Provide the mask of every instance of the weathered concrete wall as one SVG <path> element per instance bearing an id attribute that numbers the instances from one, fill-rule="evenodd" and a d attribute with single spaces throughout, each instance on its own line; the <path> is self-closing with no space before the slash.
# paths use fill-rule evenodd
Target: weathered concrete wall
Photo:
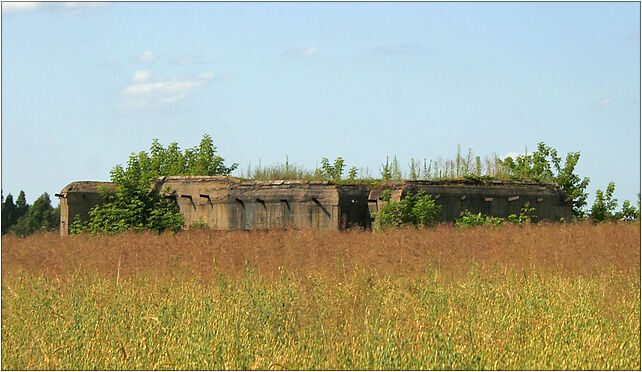
<path id="1" fill-rule="evenodd" d="M 230 177 L 212 176 L 214 177 L 164 177 L 156 187 L 160 189 L 170 188 L 174 192 L 179 208 L 185 219 L 187 226 L 202 222 L 207 224 L 210 228 L 218 230 L 244 230 L 286 228 L 298 228 L 339 229 L 358 226 L 365 228 L 369 227 L 369 219 L 364 219 L 362 215 L 349 210 L 347 206 L 358 205 L 367 206 L 368 188 L 364 186 L 345 186 L 332 184 L 326 181 L 292 181 L 288 180 L 270 181 L 245 181 Z"/>
<path id="2" fill-rule="evenodd" d="M 114 189 L 114 185 L 109 182 L 79 181 L 68 185 L 62 190 L 60 194 L 56 194 L 60 199 L 60 231 L 63 236 L 68 234 L 70 225 L 78 215 L 82 221 L 89 219 L 89 211 L 95 206 L 104 203 L 104 200 L 100 194 L 99 187 L 105 187 L 110 189 Z"/>
<path id="3" fill-rule="evenodd" d="M 385 203 L 380 199 L 384 190 L 390 190 L 392 195 L 391 201 L 399 201 L 408 194 L 413 194 L 421 191 L 432 196 L 442 208 L 442 221 L 454 221 L 462 212 L 467 210 L 475 214 L 479 213 L 492 216 L 505 218 L 511 214 L 519 215 L 524 204 L 528 202 L 530 207 L 534 207 L 539 221 L 559 221 L 561 217 L 569 221 L 572 210 L 572 203 L 565 193 L 555 185 L 535 182 L 484 180 L 444 180 L 440 181 L 406 181 L 383 183 L 369 193 L 369 207 L 371 212 L 375 212 Z"/>
<path id="4" fill-rule="evenodd" d="M 367 209 L 368 187 L 363 185 L 336 185 L 326 181 L 301 181 L 297 180 L 263 181 L 245 181 L 237 178 L 221 176 L 202 177 L 201 176 L 162 177 L 154 186 L 157 191 L 162 192 L 169 188 L 168 197 L 175 199 L 188 227 L 194 224 L 203 223 L 214 230 L 250 230 L 284 228 L 311 228 L 337 230 L 357 227 L 370 228 L 370 216 Z M 90 209 L 103 201 L 96 186 L 110 183 L 88 182 L 75 182 L 64 188 L 61 194 L 61 234 L 66 235 L 70 224 L 76 214 L 86 220 Z"/>
<path id="5" fill-rule="evenodd" d="M 393 201 L 399 201 L 408 194 L 421 190 L 435 198 L 438 204 L 442 206 L 442 221 L 454 221 L 464 210 L 504 218 L 511 214 L 518 214 L 526 202 L 535 208 L 539 220 L 550 220 L 569 219 L 571 215 L 571 203 L 565 194 L 554 185 L 529 182 L 489 181 L 405 181 L 385 183 L 373 189 L 366 185 L 338 185 L 325 181 L 280 180 L 276 181 L 247 181 L 236 178 L 222 176 L 200 177 L 181 177 L 162 177 L 153 185 L 158 192 L 169 190 L 167 197 L 175 199 L 188 227 L 201 222 L 216 230 L 245 230 L 287 228 L 309 228 L 339 230 L 356 227 L 368 229 L 371 225 L 371 214 L 377 211 L 384 203 L 380 198 L 384 190 L 391 190 Z M 98 191 L 100 186 L 113 188 L 113 184 L 106 182 L 84 182 L 71 183 L 58 194 L 61 199 L 61 235 L 67 235 L 70 224 L 77 214 L 86 221 L 90 209 L 96 205 L 104 202 Z"/>

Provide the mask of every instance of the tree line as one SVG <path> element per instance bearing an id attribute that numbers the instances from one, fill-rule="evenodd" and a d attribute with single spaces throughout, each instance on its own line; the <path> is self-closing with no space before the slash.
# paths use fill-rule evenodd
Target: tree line
<path id="1" fill-rule="evenodd" d="M 5 199 L 2 194 L 1 215 L 1 231 L 3 235 L 10 232 L 20 236 L 25 236 L 30 235 L 38 231 L 58 231 L 60 222 L 60 205 L 52 208 L 50 196 L 45 192 L 31 205 L 26 202 L 25 192 L 21 190 L 14 204 L 13 195 L 9 193 Z"/>

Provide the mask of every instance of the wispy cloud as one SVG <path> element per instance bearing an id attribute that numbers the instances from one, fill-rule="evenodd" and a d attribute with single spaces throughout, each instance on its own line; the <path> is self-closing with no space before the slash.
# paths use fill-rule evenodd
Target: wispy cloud
<path id="1" fill-rule="evenodd" d="M 405 44 L 383 45 L 378 46 L 372 50 L 372 53 L 378 55 L 403 55 L 424 53 L 428 50 L 424 45 L 420 44 L 407 43 Z"/>
<path id="2" fill-rule="evenodd" d="M 306 48 L 300 49 L 293 49 L 282 52 L 284 56 L 306 57 L 309 57 L 314 55 L 318 53 L 319 49 L 315 46 L 311 46 Z"/>
<path id="3" fill-rule="evenodd" d="M 599 101 L 600 106 L 601 105 L 606 105 L 612 102 L 612 99 L 610 98 L 604 98 Z"/>
<path id="4" fill-rule="evenodd" d="M 169 79 L 155 78 L 148 70 L 138 70 L 132 76 L 132 83 L 127 86 L 121 91 L 126 100 L 123 105 L 125 108 L 141 108 L 159 106 L 169 104 L 180 101 L 190 96 L 195 89 L 204 85 L 210 80 L 214 78 L 214 74 L 210 72 L 205 72 L 197 74 L 190 78 L 173 78 Z"/>
<path id="5" fill-rule="evenodd" d="M 108 3 L 102 2 L 2 2 L 2 11 L 10 13 L 25 12 L 30 12 L 43 10 L 60 12 L 66 14 L 77 15 L 83 13 L 88 10 L 105 6 Z"/>
<path id="6" fill-rule="evenodd" d="M 149 71 L 145 70 L 139 70 L 134 73 L 132 77 L 132 81 L 137 82 L 143 82 L 150 79 L 151 75 L 151 73 Z"/>
<path id="7" fill-rule="evenodd" d="M 156 57 L 154 53 L 150 50 L 147 50 L 137 57 L 137 60 L 141 62 L 150 62 L 156 59 Z"/>

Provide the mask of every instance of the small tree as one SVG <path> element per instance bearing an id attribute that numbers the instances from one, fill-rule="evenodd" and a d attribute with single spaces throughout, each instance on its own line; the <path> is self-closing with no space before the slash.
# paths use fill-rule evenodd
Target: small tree
<path id="1" fill-rule="evenodd" d="M 317 174 L 321 175 L 325 179 L 333 181 L 340 181 L 342 176 L 345 165 L 344 161 L 340 156 L 335 160 L 332 166 L 327 158 L 323 158 L 321 162 L 321 169 L 317 170 Z"/>
<path id="2" fill-rule="evenodd" d="M 25 193 L 21 190 L 16 201 L 16 221 L 22 217 L 26 214 L 29 208 L 29 206 L 26 201 Z"/>
<path id="3" fill-rule="evenodd" d="M 101 193 L 107 202 L 90 210 L 90 220 L 86 222 L 74 221 L 71 232 L 85 231 L 98 232 L 120 232 L 126 230 L 137 230 L 148 229 L 159 232 L 169 229 L 175 231 L 182 228 L 184 221 L 173 198 L 168 198 L 171 194 L 170 190 L 157 190 L 154 185 L 159 176 L 190 175 L 229 175 L 237 166 L 236 162 L 229 167 L 224 165 L 224 159 L 216 154 L 216 149 L 210 136 L 204 135 L 199 146 L 182 151 L 176 143 L 172 143 L 166 148 L 161 145 L 157 139 L 153 140 L 149 153 L 142 151 L 137 154 L 132 153 L 125 168 L 120 165 L 115 166 L 111 172 L 111 179 L 116 186 L 116 191 L 102 189 Z"/>
<path id="4" fill-rule="evenodd" d="M 357 180 L 356 179 L 358 174 L 358 170 L 357 167 L 354 166 L 350 168 L 348 175 L 348 179 L 351 181 Z"/>
<path id="5" fill-rule="evenodd" d="M 582 218 L 584 215 L 583 209 L 586 205 L 586 200 L 589 195 L 585 191 L 590 179 L 587 177 L 581 178 L 575 173 L 575 169 L 580 157 L 580 152 L 572 152 L 567 154 L 564 166 L 561 165 L 561 158 L 557 156 L 557 151 L 551 147 L 539 142 L 537 151 L 530 155 L 526 152 L 524 155 L 518 156 L 515 160 L 508 156 L 505 160 L 496 159 L 496 162 L 500 169 L 500 173 L 506 173 L 511 179 L 534 180 L 540 182 L 554 182 L 572 199 L 573 207 L 573 215 L 577 218 Z M 551 162 L 555 169 L 556 174 L 554 174 L 551 166 Z"/>
<path id="6" fill-rule="evenodd" d="M 390 201 L 390 194 L 389 190 L 385 190 L 381 198 L 388 203 L 377 212 L 375 219 L 375 229 L 384 229 L 392 227 L 412 226 L 421 227 L 427 227 L 432 226 L 438 223 L 441 215 L 441 206 L 437 205 L 431 195 L 425 195 L 423 190 L 416 194 L 411 194 L 407 195 L 399 202 Z"/>
<path id="7" fill-rule="evenodd" d="M 9 231 L 9 228 L 15 224 L 17 220 L 17 208 L 13 201 L 13 197 L 12 194 L 8 194 L 6 199 L 2 203 L 1 215 L 2 219 L 1 221 L 2 225 L 1 229 L 2 229 L 1 233 L 4 234 Z"/>
<path id="8" fill-rule="evenodd" d="M 622 220 L 630 222 L 635 221 L 640 219 L 640 209 L 632 205 L 629 200 L 624 200 L 621 211 L 615 212 L 617 205 L 617 199 L 612 198 L 615 188 L 615 182 L 610 182 L 604 192 L 598 189 L 596 192 L 596 198 L 590 212 L 589 216 L 594 223 Z"/>
<path id="9" fill-rule="evenodd" d="M 389 158 L 387 155 L 386 159 L 386 163 L 384 165 L 382 162 L 380 172 L 381 172 L 382 178 L 385 182 L 392 179 L 392 167 L 389 163 Z"/>
<path id="10" fill-rule="evenodd" d="M 58 230 L 59 225 L 60 213 L 59 205 L 56 209 L 51 206 L 51 201 L 49 195 L 45 192 L 35 201 L 33 205 L 29 206 L 27 213 L 19 219 L 15 225 L 11 227 L 11 231 L 16 234 L 22 236 L 30 235 L 38 231 L 53 231 Z"/>
<path id="11" fill-rule="evenodd" d="M 605 192 L 598 189 L 596 192 L 596 199 L 591 209 L 589 217 L 595 222 L 601 222 L 612 221 L 616 219 L 614 212 L 617 206 L 617 200 L 612 197 L 615 187 L 615 182 L 610 182 L 607 187 Z"/>
<path id="12" fill-rule="evenodd" d="M 640 210 L 634 206 L 630 204 L 630 200 L 625 200 L 623 203 L 622 210 L 616 213 L 616 219 L 631 222 L 635 221 L 640 222 Z"/>

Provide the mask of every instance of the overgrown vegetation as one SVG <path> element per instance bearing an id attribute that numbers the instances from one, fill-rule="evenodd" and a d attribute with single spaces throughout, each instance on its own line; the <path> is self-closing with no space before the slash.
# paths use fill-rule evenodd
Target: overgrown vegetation
<path id="1" fill-rule="evenodd" d="M 105 204 L 97 206 L 91 210 L 89 222 L 76 219 L 70 228 L 70 232 L 77 233 L 85 231 L 114 233 L 129 230 L 140 230 L 147 229 L 157 232 L 167 230 L 178 231 L 184 226 L 184 220 L 177 207 L 175 200 L 166 197 L 171 190 L 155 190 L 154 182 L 161 176 L 192 175 L 229 175 L 238 165 L 224 166 L 224 159 L 216 154 L 216 149 L 210 136 L 204 135 L 199 146 L 182 151 L 175 142 L 165 148 L 155 139 L 152 144 L 149 153 L 142 151 L 137 154 L 131 154 L 126 168 L 118 165 L 111 170 L 111 179 L 116 187 L 116 191 L 102 189 L 101 194 L 106 200 Z"/>
<path id="2" fill-rule="evenodd" d="M 441 206 L 437 205 L 432 197 L 421 191 L 415 194 L 408 194 L 399 202 L 391 201 L 391 194 L 390 190 L 383 190 L 382 200 L 387 203 L 376 213 L 375 217 L 374 226 L 376 230 L 380 230 L 395 227 L 413 226 L 418 227 L 428 227 L 436 225 L 439 222 L 441 214 Z"/>
<path id="3" fill-rule="evenodd" d="M 9 370 L 245 370 L 249 369 L 344 370 L 640 370 L 640 229 L 627 224 L 573 224 L 506 225 L 495 229 L 457 229 L 449 225 L 428 229 L 405 228 L 381 234 L 318 231 L 218 232 L 199 230 L 175 234 L 127 233 L 112 236 L 90 235 L 61 238 L 52 232 L 21 239 L 10 235 L 2 237 L 2 368 Z"/>
<path id="4" fill-rule="evenodd" d="M 91 210 L 89 222 L 75 218 L 70 228 L 71 233 L 90 232 L 117 232 L 148 229 L 158 232 L 169 230 L 177 231 L 183 227 L 184 222 L 169 194 L 171 190 L 155 190 L 154 183 L 158 177 L 176 175 L 229 175 L 238 168 L 236 163 L 226 166 L 222 157 L 218 156 L 211 136 L 204 135 L 199 146 L 182 150 L 175 142 L 164 148 L 155 138 L 149 150 L 131 154 L 126 167 L 118 165 L 111 170 L 111 179 L 116 185 L 116 192 L 106 189 L 101 192 L 107 203 Z M 479 181 L 490 179 L 506 179 L 556 183 L 571 198 L 574 220 L 589 218 L 595 222 L 620 220 L 627 221 L 640 221 L 640 211 L 627 200 L 623 203 L 621 212 L 614 212 L 618 202 L 612 198 L 614 186 L 609 185 L 604 193 L 598 189 L 595 202 L 588 213 L 585 211 L 589 178 L 576 175 L 575 169 L 580 157 L 580 152 L 567 153 L 564 164 L 556 149 L 539 142 L 535 153 L 502 159 L 494 155 L 483 160 L 469 149 L 465 156 L 461 156 L 461 148 L 458 144 L 456 159 L 444 161 L 440 158 L 435 161 L 424 158 L 422 163 L 414 158 L 410 159 L 408 179 L 415 180 L 463 178 Z M 325 157 L 313 171 L 291 163 L 287 157 L 285 163 L 271 166 L 248 167 L 244 178 L 261 180 L 284 179 L 326 180 L 338 183 L 367 183 L 373 185 L 382 182 L 407 178 L 396 156 L 380 165 L 380 178 L 372 178 L 367 170 L 350 167 L 345 178 L 346 161 L 340 156 L 332 162 Z M 58 229 L 59 207 L 55 209 L 50 206 L 49 196 L 45 193 L 34 204 L 33 212 L 28 215 L 23 192 L 14 206 L 11 193 L 2 204 L 2 234 L 10 231 L 23 236 L 41 230 Z M 425 195 L 419 199 L 392 203 L 379 214 L 376 226 L 380 228 L 407 226 L 434 226 L 435 205 Z M 463 213 L 458 225 L 502 224 L 506 222 L 501 218 Z M 522 223 L 519 216 L 509 216 L 507 222 Z"/>
<path id="5" fill-rule="evenodd" d="M 22 236 L 27 236 L 39 231 L 58 231 L 60 222 L 60 204 L 55 209 L 51 205 L 51 200 L 49 196 L 46 192 L 37 199 L 35 201 L 33 205 L 26 204 L 25 192 L 21 191 L 14 205 L 12 194 L 8 194 L 6 198 L 2 197 L 2 234 L 13 233 Z"/>
<path id="6" fill-rule="evenodd" d="M 613 193 L 615 189 L 615 182 L 610 182 L 605 191 L 598 189 L 596 192 L 596 198 L 590 212 L 589 217 L 594 223 L 620 220 L 627 221 L 640 221 L 640 193 L 638 193 L 638 208 L 631 205 L 629 200 L 624 201 L 621 211 L 615 212 L 618 203 L 616 199 L 613 198 Z"/>
<path id="7" fill-rule="evenodd" d="M 455 222 L 455 226 L 459 228 L 466 228 L 474 226 L 500 226 L 507 223 L 514 224 L 520 224 L 536 222 L 537 219 L 536 214 L 536 209 L 531 207 L 527 201 L 522 208 L 519 215 L 514 214 L 510 214 L 506 219 L 499 217 L 488 216 L 481 213 L 473 214 L 467 210 L 461 213 L 461 215 Z"/>
<path id="8" fill-rule="evenodd" d="M 580 152 L 572 152 L 567 154 L 565 162 L 563 166 L 556 150 L 540 142 L 536 151 L 530 155 L 526 153 L 522 156 L 517 157 L 514 161 L 510 156 L 500 162 L 500 165 L 510 178 L 524 180 L 532 180 L 540 182 L 552 182 L 557 184 L 572 199 L 573 207 L 573 215 L 577 218 L 583 218 L 588 194 L 585 190 L 591 180 L 587 177 L 582 178 L 575 173 L 575 169 L 580 157 Z"/>

